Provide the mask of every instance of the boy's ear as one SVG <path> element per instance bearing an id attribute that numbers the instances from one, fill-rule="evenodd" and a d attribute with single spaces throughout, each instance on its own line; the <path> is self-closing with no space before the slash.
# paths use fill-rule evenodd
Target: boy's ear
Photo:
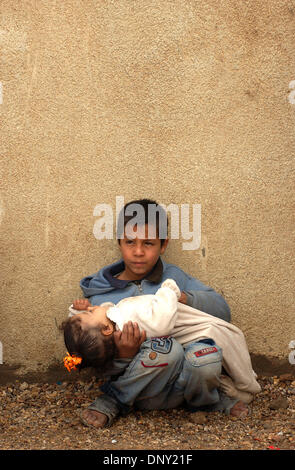
<path id="1" fill-rule="evenodd" d="M 160 254 L 163 254 L 165 251 L 167 247 L 169 240 L 168 238 L 166 239 L 165 240 L 161 246 L 161 249 Z"/>
<path id="2" fill-rule="evenodd" d="M 109 324 L 111 325 L 107 325 L 102 328 L 101 332 L 104 336 L 108 336 L 112 334 L 114 332 L 114 328 L 113 325 Z"/>

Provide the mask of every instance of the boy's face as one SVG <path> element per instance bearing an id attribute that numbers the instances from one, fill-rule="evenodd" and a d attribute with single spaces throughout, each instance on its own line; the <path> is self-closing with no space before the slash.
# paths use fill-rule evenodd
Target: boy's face
<path id="1" fill-rule="evenodd" d="M 125 264 L 125 275 L 127 280 L 135 280 L 144 278 L 153 268 L 158 260 L 159 256 L 165 252 L 168 243 L 168 239 L 161 245 L 160 239 L 156 237 L 155 233 L 152 235 L 148 233 L 148 225 L 141 226 L 136 226 L 129 229 L 129 230 L 133 231 L 133 236 L 136 232 L 136 237 L 132 239 L 132 232 L 125 231 L 123 240 L 121 238 L 119 247 Z M 153 229 L 151 232 L 155 232 Z"/>

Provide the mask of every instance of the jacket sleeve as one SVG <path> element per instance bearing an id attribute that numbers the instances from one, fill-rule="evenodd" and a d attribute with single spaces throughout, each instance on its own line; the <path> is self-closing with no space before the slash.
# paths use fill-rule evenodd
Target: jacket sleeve
<path id="1" fill-rule="evenodd" d="M 188 275 L 182 290 L 187 294 L 187 305 L 224 320 L 230 323 L 231 319 L 230 309 L 224 298 L 213 289 L 204 285 L 199 281 Z"/>

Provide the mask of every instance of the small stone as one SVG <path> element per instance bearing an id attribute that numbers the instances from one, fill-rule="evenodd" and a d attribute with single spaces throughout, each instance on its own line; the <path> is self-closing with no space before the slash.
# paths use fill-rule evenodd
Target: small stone
<path id="1" fill-rule="evenodd" d="M 288 403 L 287 399 L 283 398 L 278 398 L 278 399 L 271 401 L 269 405 L 269 408 L 275 410 L 283 408 L 284 409 L 288 408 Z"/>
<path id="2" fill-rule="evenodd" d="M 289 373 L 285 374 L 283 374 L 279 376 L 279 380 L 282 381 L 293 381 L 294 379 L 294 375 Z"/>
<path id="3" fill-rule="evenodd" d="M 279 435 L 269 435 L 268 439 L 272 441 L 275 441 L 276 442 L 281 440 L 281 436 Z"/>
<path id="4" fill-rule="evenodd" d="M 272 429 L 273 427 L 273 423 L 270 421 L 268 421 L 263 424 L 264 429 Z"/>
<path id="5" fill-rule="evenodd" d="M 24 382 L 19 386 L 21 387 L 19 387 L 21 391 L 23 391 L 27 389 L 28 388 L 28 384 L 25 382 Z"/>
<path id="6" fill-rule="evenodd" d="M 205 424 L 207 421 L 207 417 L 205 412 L 195 412 L 190 415 L 190 421 L 194 423 L 195 424 Z"/>

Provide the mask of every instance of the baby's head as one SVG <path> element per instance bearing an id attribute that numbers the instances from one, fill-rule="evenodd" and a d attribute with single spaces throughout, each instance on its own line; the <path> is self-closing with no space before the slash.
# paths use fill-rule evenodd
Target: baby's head
<path id="1" fill-rule="evenodd" d="M 61 328 L 64 333 L 64 339 L 65 345 L 70 355 L 79 357 L 83 360 L 78 366 L 78 370 L 88 367 L 92 367 L 96 369 L 100 372 L 105 372 L 110 366 L 113 361 L 117 351 L 113 336 L 114 329 L 111 331 L 106 329 L 106 326 L 102 323 L 96 323 L 92 321 L 88 322 L 87 313 L 80 313 L 71 317 L 62 323 Z"/>

